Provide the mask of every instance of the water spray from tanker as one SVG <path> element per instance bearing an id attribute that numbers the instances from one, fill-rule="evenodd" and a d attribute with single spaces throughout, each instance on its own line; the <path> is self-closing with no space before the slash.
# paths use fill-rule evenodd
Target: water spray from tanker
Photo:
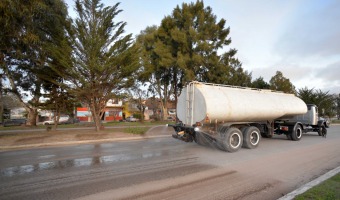
<path id="1" fill-rule="evenodd" d="M 216 149 L 221 149 L 218 146 L 219 141 L 220 141 L 219 137 L 211 137 L 211 136 L 201 132 L 196 132 L 196 140 L 195 140 L 197 144 L 208 147 Z"/>
<path id="2" fill-rule="evenodd" d="M 145 134 L 146 135 L 167 135 L 171 134 L 173 129 L 170 127 L 169 127 L 162 125 L 158 125 L 160 126 L 156 126 L 149 129 Z"/>

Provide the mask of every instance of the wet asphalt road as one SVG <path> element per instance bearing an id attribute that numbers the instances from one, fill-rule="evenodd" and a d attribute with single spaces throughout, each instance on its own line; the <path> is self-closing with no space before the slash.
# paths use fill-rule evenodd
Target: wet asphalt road
<path id="1" fill-rule="evenodd" d="M 262 139 L 260 146 L 254 150 L 243 149 L 235 153 L 226 153 L 212 147 L 200 146 L 194 143 L 187 143 L 168 137 L 143 140 L 84 145 L 3 152 L 0 153 L 0 199 L 147 199 L 276 199 L 333 168 L 340 166 L 340 126 L 332 126 L 328 132 L 328 137 L 325 139 L 314 133 L 305 135 L 300 142 L 287 141 L 283 136 L 277 136 L 271 139 Z M 172 129 L 168 129 L 160 134 L 169 134 Z"/>

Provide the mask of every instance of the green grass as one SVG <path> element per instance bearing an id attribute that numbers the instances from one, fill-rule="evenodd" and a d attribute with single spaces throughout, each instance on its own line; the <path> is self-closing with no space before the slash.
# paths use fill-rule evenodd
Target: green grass
<path id="1" fill-rule="evenodd" d="M 138 135 L 142 135 L 146 133 L 147 132 L 149 128 L 147 127 L 128 127 L 124 129 L 124 130 L 125 133 L 129 133 Z"/>
<path id="2" fill-rule="evenodd" d="M 296 200 L 339 200 L 340 198 L 340 173 L 338 173 L 338 174 L 329 179 L 322 183 L 308 190 L 304 193 L 299 195 L 294 198 Z"/>
<path id="3" fill-rule="evenodd" d="M 332 120 L 331 123 L 340 123 L 340 120 Z"/>
<path id="4" fill-rule="evenodd" d="M 163 121 L 154 121 L 152 122 L 146 121 L 144 122 L 109 122 L 102 124 L 105 126 L 147 126 L 162 125 L 173 123 L 175 122 Z"/>
<path id="5" fill-rule="evenodd" d="M 105 127 L 124 126 L 128 126 L 126 127 L 133 126 L 153 126 L 157 125 L 174 124 L 174 122 L 164 121 L 155 121 L 151 122 L 111 122 L 105 123 L 103 124 Z M 0 126 L 0 131 L 3 130 L 20 130 L 39 129 L 46 129 L 46 126 L 44 125 L 39 125 L 35 127 L 23 126 L 12 126 L 6 127 Z M 90 123 L 84 123 L 68 124 L 64 124 L 58 125 L 58 129 L 61 128 L 68 128 L 87 127 L 93 127 L 96 125 L 92 122 L 88 122 Z"/>

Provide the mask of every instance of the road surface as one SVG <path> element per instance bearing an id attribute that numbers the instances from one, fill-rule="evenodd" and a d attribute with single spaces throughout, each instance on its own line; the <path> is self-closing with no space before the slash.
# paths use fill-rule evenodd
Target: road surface
<path id="1" fill-rule="evenodd" d="M 187 143 L 168 137 L 157 138 L 144 140 L 94 144 L 2 152 L 0 154 L 0 199 L 122 199 L 247 199 L 277 199 L 332 169 L 340 166 L 340 126 L 334 125 L 328 131 L 327 138 L 323 138 L 314 133 L 304 135 L 301 141 L 289 141 L 283 136 L 275 136 L 271 139 L 262 138 L 260 146 L 255 150 L 243 149 L 235 153 L 229 153 L 207 146 L 200 146 L 194 143 Z M 159 134 L 171 134 L 171 128 L 163 127 L 156 131 Z"/>

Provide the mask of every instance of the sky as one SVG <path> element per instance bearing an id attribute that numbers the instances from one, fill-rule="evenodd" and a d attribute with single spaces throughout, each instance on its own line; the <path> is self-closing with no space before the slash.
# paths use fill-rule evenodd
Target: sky
<path id="1" fill-rule="evenodd" d="M 205 7 L 210 6 L 218 21 L 222 18 L 227 21 L 226 27 L 230 27 L 230 35 L 232 42 L 224 51 L 234 48 L 238 50 L 236 57 L 242 62 L 242 67 L 252 74 L 253 80 L 261 76 L 268 82 L 277 71 L 281 71 L 285 77 L 289 79 L 297 89 L 305 88 L 321 90 L 333 94 L 340 94 L 340 1 L 336 0 L 219 0 L 204 0 Z M 175 0 L 121 0 L 118 8 L 124 10 L 116 17 L 117 21 L 123 21 L 127 23 L 125 29 L 126 33 L 131 33 L 135 36 L 148 26 L 159 25 L 165 16 L 171 15 L 172 11 L 177 5 L 181 6 L 183 2 L 188 3 L 197 1 Z M 73 0 L 64 0 L 68 5 L 69 14 L 72 18 L 76 17 Z M 108 0 L 100 1 L 106 6 L 112 6 L 120 1 Z"/>

